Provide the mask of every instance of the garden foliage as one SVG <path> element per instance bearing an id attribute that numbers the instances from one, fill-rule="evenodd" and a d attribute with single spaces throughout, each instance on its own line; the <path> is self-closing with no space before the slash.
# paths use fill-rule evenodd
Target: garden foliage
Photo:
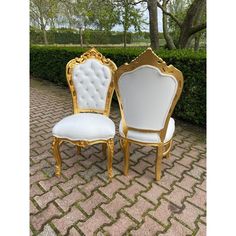
<path id="1" fill-rule="evenodd" d="M 174 117 L 199 125 L 204 126 L 206 125 L 206 55 L 205 51 L 194 52 L 189 50 L 161 50 L 154 52 L 168 64 L 172 64 L 177 68 L 182 71 L 184 78 L 184 88 L 180 99 L 174 111 Z M 87 48 L 44 46 L 32 46 L 30 49 L 30 74 L 35 77 L 50 81 L 60 85 L 67 86 L 67 83 L 65 75 L 65 67 L 68 61 L 79 56 L 87 50 Z M 106 57 L 111 59 L 116 63 L 117 67 L 132 60 L 145 50 L 142 48 L 130 48 L 126 49 L 116 48 L 99 48 L 99 51 Z"/>

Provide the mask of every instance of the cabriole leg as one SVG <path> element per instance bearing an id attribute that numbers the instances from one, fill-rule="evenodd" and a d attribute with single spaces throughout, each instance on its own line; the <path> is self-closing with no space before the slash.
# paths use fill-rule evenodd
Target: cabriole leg
<path id="1" fill-rule="evenodd" d="M 61 165 L 62 165 L 61 161 L 61 157 L 59 148 L 60 144 L 60 140 L 58 138 L 54 137 L 52 145 L 53 153 L 56 163 L 55 168 L 55 175 L 59 177 L 61 174 Z"/>
<path id="2" fill-rule="evenodd" d="M 114 152 L 114 141 L 113 139 L 109 139 L 107 142 L 107 162 L 108 176 L 111 181 L 112 178 L 112 163 Z"/>
<path id="3" fill-rule="evenodd" d="M 163 144 L 161 144 L 161 145 L 157 147 L 156 162 L 156 179 L 157 181 L 161 179 L 161 167 L 163 155 Z"/>

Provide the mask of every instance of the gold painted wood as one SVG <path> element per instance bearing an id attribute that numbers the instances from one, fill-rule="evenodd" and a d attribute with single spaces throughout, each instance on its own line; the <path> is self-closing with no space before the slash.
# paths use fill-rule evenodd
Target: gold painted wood
<path id="1" fill-rule="evenodd" d="M 155 173 L 156 175 L 156 179 L 158 182 L 161 178 L 161 166 L 163 155 L 163 144 L 161 143 L 157 148 L 156 164 L 156 169 Z"/>
<path id="2" fill-rule="evenodd" d="M 53 139 L 52 148 L 54 157 L 56 162 L 55 169 L 55 175 L 59 177 L 61 174 L 61 167 L 62 165 L 60 151 L 59 149 L 61 142 L 62 144 L 61 140 L 55 137 Z"/>
<path id="3" fill-rule="evenodd" d="M 108 158 L 107 162 L 108 176 L 111 181 L 112 178 L 112 174 L 113 176 L 112 169 L 112 164 L 114 152 L 114 141 L 113 139 L 109 139 L 107 142 L 107 160 Z"/>
<path id="4" fill-rule="evenodd" d="M 126 176 L 128 175 L 129 165 L 129 148 L 130 144 L 128 140 L 126 138 L 126 141 L 125 139 L 123 143 L 124 147 L 124 175 Z"/>
<path id="5" fill-rule="evenodd" d="M 66 66 L 66 76 L 69 87 L 71 92 L 73 105 L 74 114 L 78 113 L 83 112 L 99 113 L 104 115 L 109 116 L 111 103 L 114 90 L 114 73 L 117 68 L 114 62 L 106 58 L 99 52 L 94 48 L 92 48 L 86 52 L 79 57 L 77 57 L 69 61 Z M 80 109 L 77 99 L 76 91 L 73 83 L 72 76 L 75 65 L 85 63 L 85 61 L 92 58 L 98 60 L 102 64 L 108 66 L 111 72 L 112 77 L 111 80 L 106 97 L 105 110 L 91 109 Z M 78 155 L 80 153 L 82 148 L 95 144 L 103 144 L 103 152 L 107 149 L 108 155 L 108 161 L 107 159 L 108 167 L 107 165 L 108 170 L 108 174 L 109 178 L 112 178 L 112 164 L 114 149 L 114 142 L 113 138 L 106 140 L 95 140 L 91 141 L 83 140 L 70 140 L 70 139 L 54 137 L 52 146 L 53 150 L 53 154 L 56 161 L 55 172 L 56 176 L 61 176 L 61 158 L 59 148 L 60 144 L 64 142 L 68 142 L 72 144 L 77 146 Z"/>
<path id="6" fill-rule="evenodd" d="M 66 76 L 69 87 L 71 92 L 73 104 L 74 114 L 82 112 L 91 112 L 105 114 L 103 115 L 109 116 L 110 111 L 110 107 L 114 90 L 114 74 L 117 68 L 115 64 L 112 60 L 106 58 L 99 52 L 94 48 L 92 48 L 86 52 L 79 57 L 77 57 L 69 61 L 66 66 Z M 79 64 L 85 63 L 86 59 L 87 61 L 89 59 L 94 59 L 98 60 L 101 64 L 105 65 L 110 69 L 112 77 L 111 80 L 106 97 L 105 109 L 104 110 L 96 109 L 80 109 L 77 99 L 77 96 L 75 88 L 73 83 L 72 76 L 74 67 Z"/>
<path id="7" fill-rule="evenodd" d="M 182 92 L 184 80 L 183 77 L 182 72 L 180 71 L 172 65 L 167 66 L 166 62 L 164 61 L 153 52 L 151 48 L 147 48 L 145 51 L 129 63 L 125 63 L 117 69 L 114 76 L 115 90 L 117 97 L 120 109 L 121 115 L 121 119 L 123 131 L 125 137 L 121 137 L 122 143 L 134 143 L 139 145 L 152 146 L 157 148 L 156 173 L 156 180 L 160 180 L 161 176 L 161 162 L 164 155 L 168 159 L 172 145 L 172 140 L 164 144 L 164 138 L 165 138 L 168 125 L 170 118 Z M 120 78 L 123 73 L 131 71 L 143 65 L 149 65 L 153 66 L 157 68 L 164 74 L 171 75 L 175 77 L 178 83 L 177 90 L 169 111 L 163 128 L 164 129 L 158 130 L 138 129 L 134 127 L 128 127 L 125 119 L 123 107 L 119 89 L 118 82 Z M 160 143 L 146 143 L 133 140 L 127 138 L 127 134 L 129 130 L 134 130 L 142 132 L 155 132 L 159 134 L 161 141 Z M 127 150 L 124 145 L 123 145 L 125 160 L 124 169 L 124 173 L 128 175 L 128 157 Z"/>

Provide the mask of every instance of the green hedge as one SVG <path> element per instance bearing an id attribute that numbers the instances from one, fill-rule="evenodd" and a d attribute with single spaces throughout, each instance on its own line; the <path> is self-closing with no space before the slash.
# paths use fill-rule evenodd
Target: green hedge
<path id="1" fill-rule="evenodd" d="M 183 92 L 174 112 L 174 117 L 202 126 L 206 126 L 206 55 L 205 51 L 195 52 L 187 50 L 178 50 L 166 51 L 162 50 L 155 53 L 168 63 L 166 64 L 172 64 L 177 68 L 182 71 L 185 80 L 184 85 Z M 66 47 L 44 46 L 32 46 L 30 49 L 30 72 L 32 76 L 47 80 L 63 86 L 67 86 L 67 82 L 65 76 L 65 67 L 68 61 L 73 58 L 80 55 L 88 49 L 84 48 Z M 115 48 L 99 48 L 99 51 L 105 56 L 111 59 L 119 66 L 126 62 L 129 62 L 141 53 L 145 49 L 141 48 L 131 48 L 127 49 Z"/>

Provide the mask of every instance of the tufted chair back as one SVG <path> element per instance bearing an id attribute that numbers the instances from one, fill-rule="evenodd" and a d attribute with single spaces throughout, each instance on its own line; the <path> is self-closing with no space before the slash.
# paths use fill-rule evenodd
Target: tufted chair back
<path id="1" fill-rule="evenodd" d="M 110 105 L 114 89 L 113 76 L 116 69 L 116 65 L 111 60 L 107 59 L 100 53 L 94 48 L 92 48 L 81 56 L 80 58 L 75 58 L 68 62 L 66 72 L 67 70 L 67 79 L 71 90 L 73 101 L 74 109 L 74 113 L 85 112 L 94 112 L 103 114 L 108 115 L 110 110 Z"/>
<path id="2" fill-rule="evenodd" d="M 172 66 L 167 66 L 163 60 L 155 55 L 151 49 L 147 49 L 144 53 L 130 63 L 122 66 L 116 71 L 116 76 L 115 80 L 116 86 L 116 90 L 120 105 L 124 132 L 130 129 L 134 129 L 146 131 L 160 131 L 163 133 L 162 138 L 164 138 L 168 122 L 169 122 L 170 116 L 181 93 L 183 82 L 181 72 Z"/>

